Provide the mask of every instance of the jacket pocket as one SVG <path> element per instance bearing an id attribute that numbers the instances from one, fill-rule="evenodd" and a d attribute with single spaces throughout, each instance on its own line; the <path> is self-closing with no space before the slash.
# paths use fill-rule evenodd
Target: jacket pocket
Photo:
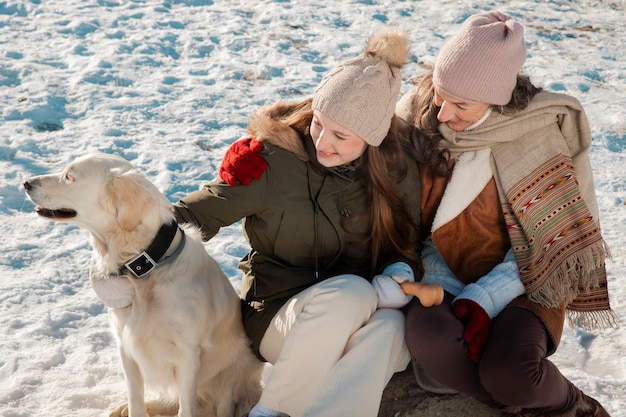
<path id="1" fill-rule="evenodd" d="M 282 215 L 279 228 L 274 243 L 274 255 L 278 261 L 284 264 L 300 268 L 309 268 L 314 269 L 316 265 L 315 259 L 316 255 L 315 250 L 315 234 L 313 222 L 307 221 L 298 213 L 294 211 L 285 210 Z"/>

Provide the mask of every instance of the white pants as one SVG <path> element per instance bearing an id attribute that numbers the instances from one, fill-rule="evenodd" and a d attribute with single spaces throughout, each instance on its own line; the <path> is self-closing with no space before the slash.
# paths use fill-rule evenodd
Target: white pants
<path id="1" fill-rule="evenodd" d="M 395 372 L 403 371 L 409 363 L 410 357 L 404 341 L 405 318 L 402 312 L 394 309 L 376 309 L 377 297 L 370 283 L 355 275 L 341 275 L 321 282 L 303 291 L 290 299 L 275 316 L 261 342 L 260 353 L 273 365 L 260 401 L 263 406 L 285 413 L 292 417 L 315 417 L 377 416 L 384 388 Z"/>

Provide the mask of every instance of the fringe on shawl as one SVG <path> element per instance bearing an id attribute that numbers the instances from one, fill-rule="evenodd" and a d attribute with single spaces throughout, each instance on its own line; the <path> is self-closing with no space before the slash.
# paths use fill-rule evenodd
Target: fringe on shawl
<path id="1" fill-rule="evenodd" d="M 569 327 L 574 328 L 578 327 L 586 331 L 592 331 L 596 329 L 602 329 L 621 326 L 620 320 L 616 313 L 612 310 L 588 311 L 574 311 L 568 309 L 566 312 L 567 316 L 567 320 Z"/>
<path id="2" fill-rule="evenodd" d="M 603 239 L 594 244 L 572 254 L 553 270 L 550 279 L 545 280 L 540 287 L 527 294 L 530 300 L 548 307 L 557 308 L 564 299 L 568 304 L 572 303 L 581 293 L 588 293 L 592 288 L 596 288 L 600 286 L 602 278 L 596 274 L 596 270 L 604 268 L 604 259 L 610 258 L 610 251 Z"/>
<path id="3" fill-rule="evenodd" d="M 598 222 L 593 217 L 581 196 L 573 165 L 570 158 L 562 155 L 557 155 L 546 161 L 507 190 L 507 201 L 502 202 L 503 212 L 522 281 L 525 287 L 529 300 L 547 307 L 556 308 L 565 300 L 568 310 L 576 312 L 577 321 L 586 327 L 614 323 L 609 315 L 606 320 L 596 320 L 593 316 L 601 316 L 610 310 L 605 264 L 605 260 L 610 257 L 610 251 L 602 237 Z"/>
<path id="4" fill-rule="evenodd" d="M 603 239 L 597 243 L 577 252 L 566 259 L 557 269 L 553 271 L 552 278 L 547 280 L 537 289 L 526 295 L 532 301 L 548 307 L 558 307 L 562 299 L 567 301 L 567 317 L 568 325 L 573 328 L 578 327 L 588 331 L 600 328 L 619 327 L 620 320 L 616 313 L 610 309 L 609 300 L 603 293 L 607 286 L 604 259 L 611 259 L 610 249 Z"/>

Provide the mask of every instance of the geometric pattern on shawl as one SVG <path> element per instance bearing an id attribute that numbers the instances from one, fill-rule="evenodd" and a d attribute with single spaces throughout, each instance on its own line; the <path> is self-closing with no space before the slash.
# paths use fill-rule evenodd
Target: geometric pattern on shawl
<path id="1" fill-rule="evenodd" d="M 585 329 L 614 325 L 616 316 L 610 310 L 604 261 L 609 251 L 602 238 L 598 220 L 593 218 L 580 193 L 573 164 L 570 157 L 558 154 L 540 165 L 507 191 L 508 204 L 503 204 L 504 216 L 521 277 L 529 299 L 548 307 L 557 307 L 564 298 L 568 302 L 568 318 Z"/>

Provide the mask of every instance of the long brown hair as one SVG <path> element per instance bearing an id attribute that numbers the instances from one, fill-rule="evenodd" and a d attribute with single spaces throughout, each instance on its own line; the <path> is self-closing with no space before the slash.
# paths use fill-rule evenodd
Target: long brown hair
<path id="1" fill-rule="evenodd" d="M 418 225 L 414 222 L 406 203 L 397 193 L 397 186 L 406 176 L 408 172 L 408 160 L 417 163 L 414 153 L 414 148 L 398 134 L 398 123 L 394 115 L 389 132 L 379 147 L 368 146 L 364 156 L 365 168 L 363 172 L 371 203 L 369 209 L 372 227 L 369 238 L 372 254 L 372 267 L 374 271 L 379 270 L 383 265 L 394 257 L 399 257 L 414 265 L 419 265 L 414 243 L 419 235 Z"/>
<path id="2" fill-rule="evenodd" d="M 369 209 L 369 219 L 371 223 L 371 229 L 365 243 L 369 243 L 371 251 L 371 269 L 374 273 L 393 258 L 401 258 L 414 265 L 419 265 L 418 256 L 415 252 L 415 241 L 419 235 L 418 225 L 414 222 L 405 202 L 396 192 L 397 186 L 406 176 L 408 171 L 407 160 L 416 161 L 415 151 L 410 142 L 399 135 L 396 116 L 394 116 L 389 130 L 381 145 L 377 147 L 368 145 L 364 154 L 360 171 L 368 192 L 370 204 Z M 290 106 L 289 110 L 277 117 L 303 135 L 310 136 L 309 129 L 313 114 L 311 106 L 312 101 L 309 99 Z"/>
<path id="3" fill-rule="evenodd" d="M 419 162 L 434 167 L 437 174 L 444 176 L 448 173 L 449 166 L 448 162 L 449 156 L 448 149 L 439 149 L 439 143 L 443 138 L 438 129 L 440 123 L 437 118 L 440 108 L 434 104 L 434 86 L 432 80 L 432 70 L 427 73 L 414 79 L 413 84 L 417 86 L 413 98 L 416 111 L 413 123 L 417 130 L 413 130 L 413 142 L 416 149 Z M 504 106 L 491 105 L 492 111 L 496 111 L 502 114 L 512 115 L 525 109 L 536 94 L 543 89 L 534 86 L 528 76 L 520 73 L 517 77 L 516 85 L 513 91 L 511 100 Z"/>

